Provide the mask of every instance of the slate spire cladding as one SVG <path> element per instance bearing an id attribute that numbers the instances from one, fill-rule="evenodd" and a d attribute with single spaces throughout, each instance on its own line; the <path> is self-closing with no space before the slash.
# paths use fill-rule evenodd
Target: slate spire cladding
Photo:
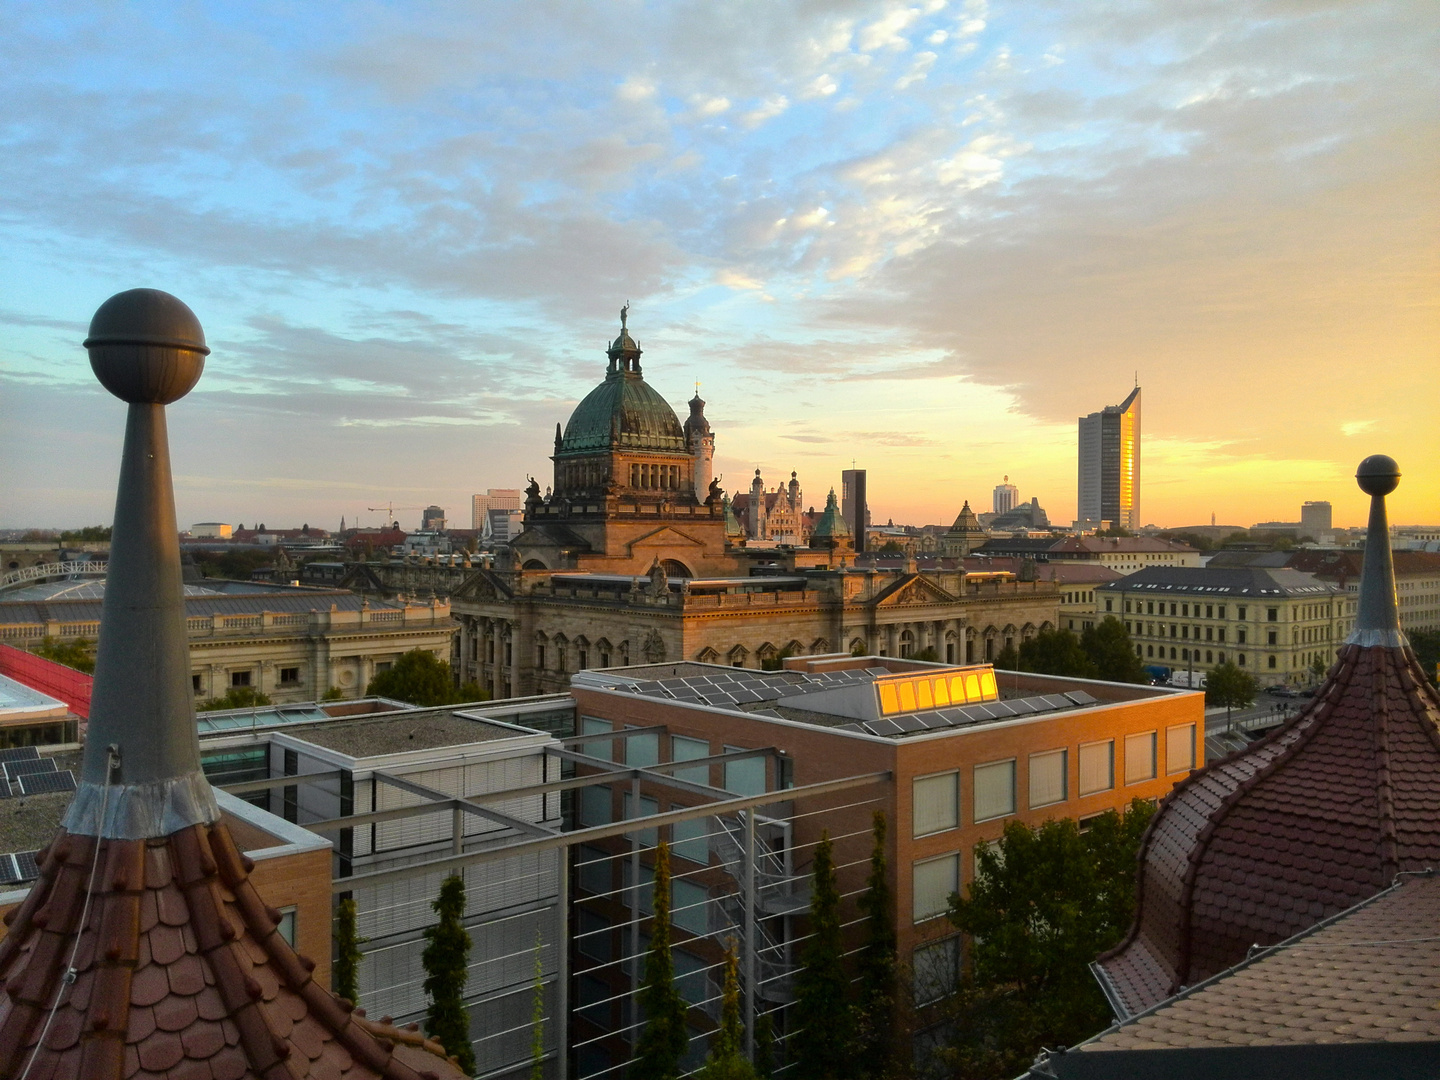
<path id="1" fill-rule="evenodd" d="M 297 954 L 278 931 L 282 913 L 266 905 L 248 878 L 254 864 L 237 849 L 199 766 L 164 409 L 196 385 L 208 350 L 198 320 L 181 301 L 156 290 L 134 290 L 114 296 L 97 311 L 86 343 L 97 378 L 129 408 L 82 783 L 56 839 L 39 855 L 40 874 L 23 903 L 4 917 L 8 928 L 0 954 L 0 1080 L 171 1078 L 206 1080 L 333 1078 L 352 1080 L 451 1080 L 464 1074 L 415 1029 L 372 1022 L 313 980 L 315 962 Z"/>
<path id="2" fill-rule="evenodd" d="M 1137 919 L 1125 941 L 1095 964 L 1096 974 L 1119 1015 L 1134 1014 L 1243 960 L 1252 944 L 1272 945 L 1381 891 L 1401 873 L 1440 864 L 1440 697 L 1425 678 L 1399 626 L 1384 497 L 1399 484 L 1394 460 L 1377 455 L 1361 463 L 1356 479 L 1372 501 L 1357 621 L 1326 681 L 1307 708 L 1277 733 L 1186 778 L 1165 799 L 1142 840 Z"/>

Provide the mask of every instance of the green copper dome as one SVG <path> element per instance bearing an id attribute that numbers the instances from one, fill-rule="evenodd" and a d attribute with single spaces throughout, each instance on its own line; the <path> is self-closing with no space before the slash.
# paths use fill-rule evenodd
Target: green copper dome
<path id="1" fill-rule="evenodd" d="M 637 371 L 612 371 L 605 380 L 585 397 L 572 414 L 565 428 L 560 449 L 561 454 L 590 452 L 615 448 L 673 451 L 685 451 L 685 439 L 681 425 L 674 411 L 659 393 L 646 383 Z"/>
<path id="2" fill-rule="evenodd" d="M 687 446 L 684 431 L 675 413 L 662 396 L 644 381 L 639 361 L 642 351 L 630 335 L 626 326 L 629 303 L 621 311 L 621 331 L 608 350 L 610 364 L 606 379 L 583 399 L 569 419 L 558 449 L 559 454 L 577 454 L 614 449 L 685 451 Z"/>

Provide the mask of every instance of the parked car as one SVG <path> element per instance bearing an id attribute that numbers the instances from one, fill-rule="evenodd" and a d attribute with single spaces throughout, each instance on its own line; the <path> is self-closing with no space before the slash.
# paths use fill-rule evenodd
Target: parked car
<path id="1" fill-rule="evenodd" d="M 1284 698 L 1296 698 L 1301 696 L 1300 692 L 1291 686 L 1283 685 L 1276 685 L 1267 689 L 1267 693 L 1272 696 Z"/>

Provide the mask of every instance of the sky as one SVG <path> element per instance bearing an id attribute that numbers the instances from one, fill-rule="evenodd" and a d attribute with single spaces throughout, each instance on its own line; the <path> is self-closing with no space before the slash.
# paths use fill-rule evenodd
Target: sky
<path id="1" fill-rule="evenodd" d="M 388 503 L 410 528 L 430 502 L 467 528 L 471 493 L 549 479 L 555 426 L 604 375 L 604 349 L 626 301 L 647 377 L 682 415 L 698 381 L 716 436 L 716 468 L 728 490 L 745 490 L 758 466 L 771 488 L 795 469 L 813 506 L 852 462 L 867 469 L 873 519 L 948 523 L 966 500 L 983 511 L 1004 475 L 1063 524 L 1076 514 L 1076 419 L 1143 387 L 1142 520 L 1163 525 L 1297 520 L 1302 500 L 1330 499 L 1338 525 L 1363 524 L 1367 503 L 1351 477 L 1363 456 L 1390 453 L 1405 475 L 1389 506 L 1394 522 L 1440 522 L 1440 4 L 1376 0 L 1023 0 L 502 3 L 10 3 L 0 21 L 0 527 L 71 527 L 111 520 L 125 408 L 95 383 L 80 345 L 92 311 L 112 293 L 143 285 L 176 293 L 200 316 L 212 350 L 198 388 L 168 410 L 180 523 L 379 524 Z"/>

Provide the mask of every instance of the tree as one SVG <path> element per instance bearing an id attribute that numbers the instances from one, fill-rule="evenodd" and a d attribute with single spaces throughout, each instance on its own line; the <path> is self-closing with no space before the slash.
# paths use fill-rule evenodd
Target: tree
<path id="1" fill-rule="evenodd" d="M 732 943 L 725 952 L 720 1025 L 712 1040 L 709 1054 L 703 1067 L 695 1074 L 698 1080 L 756 1080 L 756 1072 L 744 1055 L 743 1046 L 744 1034 L 741 1016 L 737 957 Z"/>
<path id="2" fill-rule="evenodd" d="M 94 658 L 90 651 L 94 643 L 83 637 L 78 637 L 69 642 L 62 642 L 55 638 L 47 636 L 31 651 L 42 657 L 86 673 L 93 673 L 95 664 Z"/>
<path id="3" fill-rule="evenodd" d="M 687 1006 L 674 984 L 674 968 L 671 953 L 671 878 L 668 845 L 661 840 L 657 846 L 653 887 L 651 942 L 646 958 L 643 981 L 638 996 L 638 1003 L 646 1018 L 645 1025 L 636 1044 L 635 1053 L 627 1074 L 628 1080 L 672 1080 L 679 1075 L 680 1063 L 688 1047 L 688 1034 L 685 1021 Z"/>
<path id="4" fill-rule="evenodd" d="M 1072 819 L 1051 820 L 1036 829 L 1012 822 L 998 843 L 976 848 L 977 873 L 964 898 L 952 897 L 950 919 L 970 938 L 970 963 L 950 1007 L 956 1035 L 944 1055 L 955 1076 L 964 1080 L 1016 1075 L 1024 1070 L 1042 1046 L 1075 1045 L 1109 1024 L 1111 1011 L 1089 971 L 1090 962 L 1121 939 L 1133 920 L 1138 844 L 1155 808 L 1148 801 L 1134 800 L 1121 816 L 1111 810 L 1093 821 L 1084 835 Z"/>
<path id="5" fill-rule="evenodd" d="M 471 939 L 462 922 L 466 903 L 463 878 L 452 874 L 443 881 L 438 898 L 430 904 L 439 917 L 438 922 L 424 931 L 425 947 L 422 954 L 422 962 L 426 975 L 422 986 L 429 1000 L 426 1016 L 426 1032 L 444 1047 L 447 1053 L 457 1058 L 461 1069 L 468 1075 L 474 1075 L 476 1067 L 470 1035 L 469 1015 L 463 1001 Z"/>
<path id="6" fill-rule="evenodd" d="M 531 1069 L 530 1080 L 544 1080 L 544 1064 L 545 1052 L 544 1029 L 545 1000 L 544 993 L 543 939 L 540 931 L 537 927 L 534 955 L 532 1025 Z"/>
<path id="7" fill-rule="evenodd" d="M 1082 648 L 1080 640 L 1076 635 L 1065 629 L 1041 630 L 1034 638 L 1021 642 L 1018 654 L 1018 670 L 1072 677 L 1095 678 L 1098 674 L 1096 665 Z"/>
<path id="8" fill-rule="evenodd" d="M 378 696 L 426 707 L 432 707 L 457 703 L 463 700 L 479 700 L 475 698 L 461 698 L 453 684 L 448 663 L 426 650 L 417 648 L 402 655 L 390 669 L 378 673 L 367 686 L 367 696 Z"/>
<path id="9" fill-rule="evenodd" d="M 887 819 L 883 812 L 876 810 L 872 820 L 873 845 L 866 890 L 857 903 L 865 917 L 867 942 L 858 959 L 860 991 L 856 1012 L 857 1067 L 861 1075 L 877 1080 L 890 1074 L 895 1063 L 897 1043 L 896 976 L 897 954 L 893 899 L 889 885 L 886 848 Z"/>
<path id="10" fill-rule="evenodd" d="M 337 686 L 331 686 L 320 699 L 322 701 L 335 701 L 344 699 L 344 693 L 343 689 Z"/>
<path id="11" fill-rule="evenodd" d="M 760 1013 L 755 1025 L 755 1051 L 754 1066 L 757 1077 L 761 1080 L 768 1080 L 772 1076 L 777 1064 L 773 1022 L 770 1012 Z"/>
<path id="12" fill-rule="evenodd" d="M 61 543 L 90 542 L 109 542 L 112 538 L 112 528 L 108 526 L 97 526 L 85 527 L 79 530 L 70 530 L 62 531 L 59 538 Z"/>
<path id="13" fill-rule="evenodd" d="M 358 1004 L 358 969 L 363 957 L 360 946 L 368 940 L 359 936 L 357 927 L 358 917 L 357 905 L 353 899 L 345 898 L 339 902 L 335 924 L 336 959 L 332 973 L 332 989 L 337 996 L 348 999 L 352 1004 Z"/>
<path id="14" fill-rule="evenodd" d="M 918 661 L 935 662 L 939 662 L 939 655 L 937 649 L 933 646 L 928 646 L 916 653 L 913 659 Z"/>
<path id="15" fill-rule="evenodd" d="M 1003 670 L 1016 671 L 1020 670 L 1020 664 L 1019 655 L 1013 643 L 1005 645 L 992 664 L 995 668 Z"/>
<path id="16" fill-rule="evenodd" d="M 271 705 L 271 700 L 267 695 L 253 687 L 245 686 L 233 686 L 222 697 L 208 699 L 200 706 L 200 711 L 205 711 L 261 707 Z"/>
<path id="17" fill-rule="evenodd" d="M 1206 704 L 1215 707 L 1224 706 L 1227 710 L 1227 724 L 1230 710 L 1236 708 L 1246 708 L 1253 704 L 1259 689 L 1258 680 L 1228 660 L 1213 667 L 1206 678 L 1205 695 Z"/>
<path id="18" fill-rule="evenodd" d="M 1313 678 L 1317 681 L 1323 678 L 1327 670 L 1327 666 L 1322 657 L 1317 655 L 1309 666 L 1309 671 Z"/>
<path id="19" fill-rule="evenodd" d="M 794 978 L 795 1000 L 792 1009 L 796 1027 L 790 1038 L 790 1056 L 797 1080 L 839 1080 L 852 1074 L 852 1018 L 849 1003 L 849 981 L 844 969 L 839 892 L 833 858 L 833 846 L 827 832 L 823 832 L 814 854 L 812 895 L 809 913 L 809 936 L 801 949 L 800 968 Z"/>
<path id="20" fill-rule="evenodd" d="M 884 555 L 904 555 L 905 549 L 896 541 L 892 540 L 887 542 L 878 549 L 877 554 Z"/>
<path id="21" fill-rule="evenodd" d="M 1149 681 L 1144 665 L 1124 624 L 1112 615 L 1108 615 L 1096 625 L 1083 631 L 1080 644 L 1096 669 L 1098 678 L 1111 682 L 1145 683 Z"/>
<path id="22" fill-rule="evenodd" d="M 1414 631 L 1407 634 L 1416 657 L 1427 678 L 1434 684 L 1440 684 L 1440 631 Z"/>

